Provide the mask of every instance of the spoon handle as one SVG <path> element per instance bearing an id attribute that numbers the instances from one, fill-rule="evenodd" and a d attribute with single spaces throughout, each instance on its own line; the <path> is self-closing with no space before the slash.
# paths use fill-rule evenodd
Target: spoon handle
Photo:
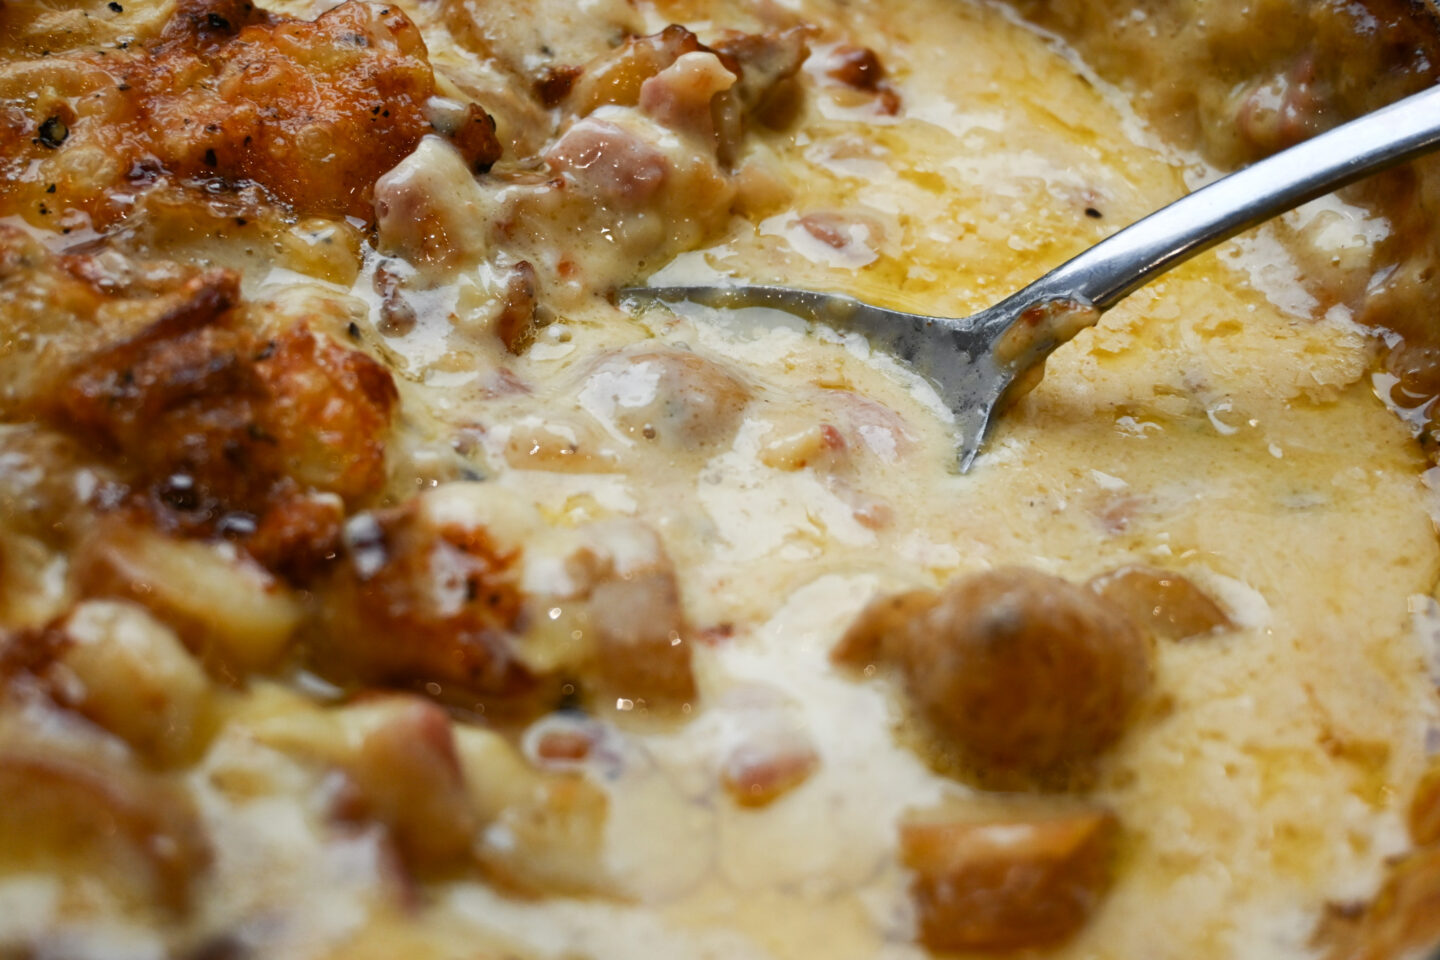
<path id="1" fill-rule="evenodd" d="M 1058 267 L 1008 299 L 1030 303 L 1066 297 L 1106 310 L 1158 275 L 1240 232 L 1354 181 L 1419 156 L 1440 144 L 1440 86 L 1436 86 L 1321 134 L 1205 186 L 1125 228 Z"/>

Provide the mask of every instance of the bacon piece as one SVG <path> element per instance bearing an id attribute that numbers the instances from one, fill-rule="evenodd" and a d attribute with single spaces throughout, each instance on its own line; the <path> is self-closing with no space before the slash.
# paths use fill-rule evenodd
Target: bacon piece
<path id="1" fill-rule="evenodd" d="M 1285 70 L 1264 83 L 1255 83 L 1246 89 L 1235 110 L 1235 129 L 1244 156 L 1257 159 L 1305 140 L 1334 124 L 1321 93 L 1315 89 L 1316 71 L 1313 59 L 1307 54 L 1287 66 Z"/>
<path id="2" fill-rule="evenodd" d="M 826 70 L 826 74 L 833 79 L 860 90 L 875 91 L 886 75 L 882 64 L 874 50 L 867 47 L 839 46 L 831 52 Z"/>
<path id="3" fill-rule="evenodd" d="M 827 471 L 833 469 L 845 461 L 849 452 L 849 447 L 843 435 L 832 424 L 823 422 L 810 424 L 792 433 L 784 434 L 767 443 L 759 452 L 759 460 L 768 466 L 784 470 L 798 470 L 812 465 L 817 471 Z"/>
<path id="4" fill-rule="evenodd" d="M 768 805 L 806 781 L 819 766 L 819 758 L 808 739 L 794 733 L 771 731 L 768 736 L 758 736 L 737 746 L 727 757 L 721 768 L 721 784 L 737 804 L 747 807 L 762 807 Z"/>
<path id="5" fill-rule="evenodd" d="M 816 77 L 831 87 L 835 94 L 843 97 L 842 101 L 852 106 L 869 99 L 877 113 L 884 115 L 898 114 L 901 103 L 899 93 L 891 82 L 877 53 L 869 48 L 840 44 L 826 48 L 810 68 Z"/>
<path id="6" fill-rule="evenodd" d="M 733 162 L 747 118 L 754 116 L 773 126 L 781 126 L 793 111 L 791 80 L 809 53 L 802 28 L 796 28 L 780 33 L 755 34 L 728 32 L 713 49 L 704 45 L 688 29 L 674 23 L 657 34 L 631 38 L 614 51 L 588 63 L 576 77 L 565 76 L 568 84 L 563 102 L 570 113 L 582 117 L 607 104 L 630 106 L 641 104 L 669 127 L 677 117 L 682 127 L 716 136 L 722 163 Z M 651 81 L 670 71 L 683 59 L 697 53 L 715 54 L 716 61 L 694 61 L 691 69 L 678 71 L 665 83 L 652 86 Z M 697 123 L 696 114 L 708 114 L 707 123 Z M 651 94 L 643 95 L 645 86 L 651 85 Z"/>
<path id="7" fill-rule="evenodd" d="M 536 328 L 537 294 L 536 273 L 532 263 L 521 259 L 510 268 L 504 280 L 500 311 L 494 322 L 495 332 L 511 353 L 520 354 L 533 336 Z"/>
<path id="8" fill-rule="evenodd" d="M 577 116 L 588 115 L 601 106 L 609 104 L 633 106 L 639 103 L 642 86 L 646 81 L 671 65 L 682 55 L 706 50 L 695 35 L 683 26 L 672 24 L 656 34 L 630 38 L 614 51 L 590 62 L 572 83 L 567 100 L 567 108 Z"/>
<path id="9" fill-rule="evenodd" d="M 671 130 L 694 138 L 697 143 L 719 143 L 717 113 L 724 115 L 722 102 L 737 81 L 737 75 L 723 64 L 719 57 L 709 52 L 698 52 L 682 55 L 672 64 L 642 84 L 639 102 L 640 109 L 654 121 Z"/>
<path id="10" fill-rule="evenodd" d="M 574 177 L 583 192 L 621 210 L 636 210 L 652 205 L 671 173 L 667 158 L 656 145 L 637 136 L 630 130 L 605 121 L 587 118 L 573 125 L 547 152 L 547 158 L 556 169 Z"/>
<path id="11" fill-rule="evenodd" d="M 740 80 L 734 89 L 743 108 L 771 125 L 780 116 L 777 101 L 785 97 L 790 81 L 798 72 L 809 54 L 805 27 L 795 27 L 782 32 L 754 34 L 730 32 L 714 45 L 716 53 L 740 66 Z"/>
<path id="12" fill-rule="evenodd" d="M 540 78 L 534 85 L 535 93 L 546 107 L 556 107 L 569 96 L 577 79 L 583 74 L 583 68 L 578 66 L 560 66 L 547 68 Z"/>
<path id="13" fill-rule="evenodd" d="M 369 216 L 373 181 L 411 151 L 429 127 L 424 110 L 435 85 L 422 37 L 398 6 L 349 1 L 309 22 L 271 15 L 242 0 L 188 0 L 176 10 L 158 40 L 100 53 L 77 51 L 50 58 L 48 67 L 59 71 L 53 97 L 32 98 L 34 65 L 23 62 L 0 69 L 0 114 L 23 119 L 24 131 L 0 140 L 0 210 L 19 212 L 37 222 L 70 206 L 88 212 L 102 225 L 124 214 L 125 204 L 108 202 L 164 175 L 223 187 L 252 181 L 301 214 Z"/>
<path id="14" fill-rule="evenodd" d="M 463 113 L 458 119 L 453 129 L 444 132 L 447 137 L 457 148 L 472 171 L 477 174 L 486 173 L 501 156 L 502 148 L 497 136 L 495 120 L 477 105 L 471 103 L 466 105 Z"/>

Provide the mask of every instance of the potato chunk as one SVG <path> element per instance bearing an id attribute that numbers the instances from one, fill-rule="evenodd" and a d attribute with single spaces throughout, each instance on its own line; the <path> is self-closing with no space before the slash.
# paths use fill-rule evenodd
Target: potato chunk
<path id="1" fill-rule="evenodd" d="M 647 572 L 600 583 L 591 594 L 592 619 L 597 635 L 600 673 L 608 687 L 623 696 L 650 701 L 681 702 L 695 698 L 690 646 L 683 636 L 686 631 L 674 572 L 668 569 Z"/>
<path id="2" fill-rule="evenodd" d="M 589 593 L 589 614 L 596 640 L 597 678 L 606 692 L 617 697 L 643 701 L 652 706 L 674 706 L 692 701 L 698 696 L 692 669 L 692 642 L 673 565 L 657 534 L 642 524 L 615 522 L 601 525 L 591 530 L 605 554 L 602 571 Z"/>
<path id="3" fill-rule="evenodd" d="M 497 882 L 529 894 L 592 894 L 606 891 L 613 886 L 606 874 L 603 855 L 609 805 L 606 793 L 582 775 L 562 775 L 539 780 L 526 800 L 505 808 L 484 833 L 478 853 L 488 872 Z"/>
<path id="4" fill-rule="evenodd" d="M 148 528 L 118 522 L 103 524 L 78 550 L 72 574 L 80 593 L 90 597 L 124 597 L 142 605 L 173 629 L 215 669 L 223 674 L 242 675 L 274 664 L 301 623 L 302 610 L 292 593 L 253 561 L 225 545 L 175 539 Z"/>
<path id="5" fill-rule="evenodd" d="M 204 672 L 172 632 L 137 605 L 112 601 L 89 601 L 79 604 L 63 624 L 64 642 L 58 660 L 80 683 L 72 705 L 96 723 L 130 743 L 140 753 L 163 763 L 177 762 L 189 755 L 203 730 L 209 684 Z"/>
<path id="6" fill-rule="evenodd" d="M 1093 811 L 1045 818 L 979 821 L 913 821 L 901 825 L 901 861 L 915 873 L 911 891 L 918 911 L 919 941 L 932 950 L 996 951 L 1056 945 L 1071 937 L 1085 924 L 1106 890 L 1117 821 L 1107 812 Z"/>
<path id="7" fill-rule="evenodd" d="M 1114 743 L 1124 731 L 1151 680 L 1150 644 L 1128 618 L 1092 593 L 1061 579 L 1018 567 L 993 571 L 953 583 L 938 594 L 919 592 L 881 600 L 864 613 L 836 650 L 836 658 L 861 665 L 879 660 L 899 665 L 914 705 L 942 738 L 987 776 L 1032 775 L 1047 779 L 1085 765 Z"/>
<path id="8" fill-rule="evenodd" d="M 361 731 L 355 752 L 345 767 L 357 786 L 364 813 L 386 824 L 407 863 L 414 869 L 437 868 L 464 856 L 469 851 L 477 824 L 466 789 L 448 715 L 440 708 L 418 697 L 391 695 L 346 709 L 348 723 Z"/>
<path id="9" fill-rule="evenodd" d="M 370 693 L 340 707 L 319 707 L 289 693 L 277 697 L 271 690 L 272 704 L 248 734 L 265 745 L 336 773 L 329 796 L 331 815 L 348 822 L 372 822 L 383 827 L 405 867 L 421 874 L 455 865 L 469 853 L 479 821 L 467 784 L 452 720 L 442 708 L 412 693 Z"/>

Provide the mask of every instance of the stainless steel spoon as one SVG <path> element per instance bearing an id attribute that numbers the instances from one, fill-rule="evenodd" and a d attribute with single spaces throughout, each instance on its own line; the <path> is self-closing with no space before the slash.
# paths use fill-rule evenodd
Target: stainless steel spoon
<path id="1" fill-rule="evenodd" d="M 1439 85 L 1336 128 L 1211 183 L 1110 236 L 994 306 L 964 318 L 933 317 L 884 309 L 842 296 L 776 286 L 738 285 L 627 288 L 621 291 L 622 302 L 687 301 L 718 308 L 771 307 L 868 338 L 873 348 L 893 354 L 931 381 L 956 417 L 959 470 L 969 470 L 1002 401 L 1038 383 L 1046 356 L 1117 303 L 1155 277 L 1232 236 L 1310 200 L 1440 146 L 1440 89 Z"/>

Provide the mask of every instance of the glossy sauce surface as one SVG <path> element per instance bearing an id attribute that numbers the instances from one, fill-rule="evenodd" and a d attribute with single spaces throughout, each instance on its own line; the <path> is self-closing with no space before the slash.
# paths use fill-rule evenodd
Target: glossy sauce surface
<path id="1" fill-rule="evenodd" d="M 524 590 L 557 598 L 526 662 L 564 661 L 570 642 L 568 536 L 597 524 L 643 520 L 673 563 L 691 635 L 696 695 L 672 711 L 620 694 L 518 725 L 451 718 L 460 766 L 472 788 L 485 871 L 398 880 L 376 829 L 329 827 L 332 784 L 312 759 L 342 755 L 371 722 L 310 671 L 279 672 L 215 693 L 215 735 L 176 775 L 211 839 L 211 863 L 186 931 L 120 910 L 38 871 L 0 876 L 0 942 L 79 943 L 75 956 L 149 956 L 210 931 L 271 957 L 456 956 L 856 959 L 921 957 L 897 825 L 917 809 L 992 810 L 997 799 L 967 785 L 908 721 L 894 679 L 834 666 L 830 652 L 871 597 L 1011 564 L 1083 581 L 1137 563 L 1179 572 L 1216 601 L 1234 629 L 1155 647 L 1154 695 L 1126 737 L 1100 761 L 1088 793 L 1122 824 L 1112 890 L 1058 957 L 1304 957 L 1324 906 L 1372 897 L 1387 859 L 1407 848 L 1403 815 L 1437 735 L 1433 586 L 1440 568 L 1426 464 L 1408 430 L 1372 393 L 1373 342 L 1346 314 L 1306 291 L 1281 236 L 1308 217 L 1331 221 L 1322 241 L 1344 252 L 1386 233 L 1384 220 L 1332 199 L 1199 259 L 1136 294 L 1051 357 L 1043 382 L 1008 413 L 970 474 L 956 475 L 948 413 L 930 388 L 862 342 L 771 312 L 654 307 L 631 316 L 606 299 L 614 285 L 738 279 L 816 287 L 922 313 L 967 315 L 1212 174 L 1191 157 L 1164 147 L 1063 45 L 994 6 L 933 0 L 769 5 L 678 0 L 638 8 L 596 2 L 584 15 L 646 34 L 683 22 L 707 42 L 719 30 L 813 24 L 795 119 L 748 135 L 733 179 L 709 175 L 682 134 L 658 139 L 698 201 L 694 223 L 649 208 L 603 216 L 514 198 L 526 184 L 475 176 L 432 136 L 381 182 L 377 245 L 335 255 L 344 220 L 293 228 L 285 255 L 253 254 L 237 237 L 160 236 L 148 250 L 239 267 L 248 297 L 313 321 L 394 371 L 401 410 L 389 452 L 388 502 L 423 493 L 437 518 L 525 528 Z M 473 37 L 524 51 L 529 28 L 585 49 L 585 23 L 497 16 L 467 40 L 449 5 L 407 5 L 447 86 L 487 91 L 500 70 Z M 497 341 L 494 303 L 519 258 L 535 263 L 547 315 L 518 354 Z M 884 83 L 840 83 L 833 74 L 860 44 L 877 53 Z M 655 218 L 692 250 L 635 262 Z M 579 775 L 578 800 L 533 802 L 555 771 Z M 630 106 L 603 106 L 589 121 L 631 130 L 652 122 Z M 412 272 L 398 316 L 382 275 L 399 262 Z M 616 563 L 655 548 L 626 540 Z M 584 170 L 580 148 L 549 161 Z"/>

